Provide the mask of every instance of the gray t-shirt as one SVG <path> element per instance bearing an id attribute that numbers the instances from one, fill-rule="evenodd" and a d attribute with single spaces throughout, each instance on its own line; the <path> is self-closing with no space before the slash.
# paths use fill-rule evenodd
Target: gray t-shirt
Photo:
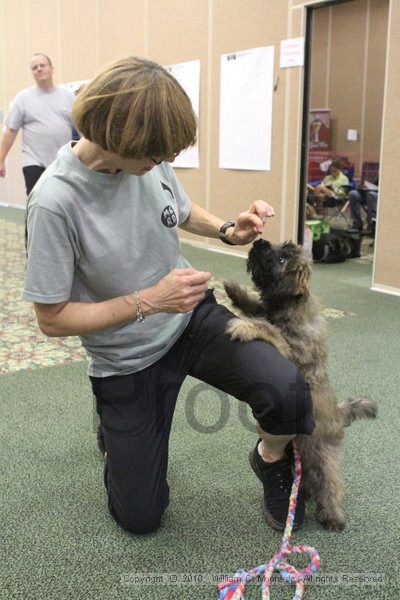
<path id="1" fill-rule="evenodd" d="M 22 166 L 38 165 L 46 168 L 52 163 L 59 149 L 72 139 L 72 126 L 71 115 L 74 96 L 70 90 L 60 87 L 55 87 L 50 91 L 46 91 L 36 86 L 21 91 L 15 96 L 5 120 L 5 125 L 9 128 L 17 131 L 22 127 Z"/>
<path id="2" fill-rule="evenodd" d="M 135 176 L 122 171 L 113 175 L 89 170 L 74 153 L 70 143 L 60 150 L 54 163 L 46 170 L 30 195 L 28 211 L 28 261 L 23 296 L 30 301 L 49 304 L 70 301 L 89 303 L 103 301 L 154 285 L 174 268 L 186 268 L 191 265 L 182 257 L 177 228 L 190 215 L 191 203 L 168 163 L 162 163 L 143 176 Z M 89 374 L 98 377 L 128 374 L 145 368 L 163 356 L 179 337 L 190 319 L 190 314 L 157 313 L 140 322 L 135 321 L 97 332 L 81 336 L 82 343 L 90 357 Z"/>

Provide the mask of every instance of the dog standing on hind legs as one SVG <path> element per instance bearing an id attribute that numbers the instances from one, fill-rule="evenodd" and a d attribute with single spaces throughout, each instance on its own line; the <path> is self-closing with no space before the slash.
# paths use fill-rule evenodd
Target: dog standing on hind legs
<path id="1" fill-rule="evenodd" d="M 345 427 L 358 418 L 372 418 L 376 416 L 376 404 L 367 398 L 348 399 L 339 405 L 329 381 L 327 366 L 327 329 L 320 305 L 310 292 L 311 260 L 301 247 L 291 242 L 275 245 L 261 239 L 255 242 L 249 253 L 247 267 L 257 292 L 249 292 L 235 283 L 224 282 L 225 289 L 234 306 L 244 314 L 245 319 L 232 319 L 228 325 L 227 332 L 234 341 L 245 342 L 256 339 L 264 340 L 276 347 L 278 351 L 295 364 L 310 385 L 316 426 L 311 436 L 299 435 L 296 440 L 302 459 L 303 474 L 302 484 L 306 498 L 313 498 L 316 504 L 316 519 L 327 529 L 340 532 L 345 526 L 345 516 L 343 508 L 344 487 L 340 472 L 342 447 Z"/>

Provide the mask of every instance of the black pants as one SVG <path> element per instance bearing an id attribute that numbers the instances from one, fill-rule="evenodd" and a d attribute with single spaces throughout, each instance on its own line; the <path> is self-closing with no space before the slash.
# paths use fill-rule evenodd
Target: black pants
<path id="1" fill-rule="evenodd" d="M 234 316 L 224 307 L 217 304 L 210 290 L 204 301 L 197 307 L 185 332 L 164 357 L 155 364 L 139 372 L 130 375 L 91 379 L 103 432 L 106 451 L 105 484 L 107 489 L 109 510 L 119 525 L 130 532 L 147 533 L 157 528 L 170 497 L 167 483 L 168 443 L 177 394 L 187 374 L 191 375 L 249 404 L 255 418 L 264 430 L 272 434 L 311 434 L 314 428 L 310 390 L 296 368 L 267 343 L 260 341 L 246 343 L 232 342 L 225 333 L 226 324 Z"/>
<path id="2" fill-rule="evenodd" d="M 45 170 L 45 168 L 37 165 L 31 165 L 23 167 L 23 173 L 25 181 L 26 191 L 28 197 L 30 193 L 42 174 Z M 25 212 L 25 250 L 27 247 L 28 236 L 27 229 L 27 212 Z"/>
<path id="3" fill-rule="evenodd" d="M 45 170 L 45 168 L 37 165 L 31 165 L 23 167 L 23 173 L 25 180 L 26 192 L 28 196 L 32 190 L 38 180 L 42 174 Z"/>

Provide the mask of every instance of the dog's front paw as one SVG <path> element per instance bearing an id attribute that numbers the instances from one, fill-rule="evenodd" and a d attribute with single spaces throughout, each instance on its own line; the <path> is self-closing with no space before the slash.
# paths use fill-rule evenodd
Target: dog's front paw
<path id="1" fill-rule="evenodd" d="M 254 327 L 251 321 L 243 319 L 236 318 L 230 320 L 227 326 L 226 333 L 230 336 L 232 340 L 237 340 L 243 342 L 247 342 L 255 339 L 255 332 Z"/>
<path id="2" fill-rule="evenodd" d="M 235 282 L 229 281 L 224 281 L 223 286 L 224 284 L 225 291 L 228 297 L 233 301 L 237 298 L 242 294 L 242 290 L 240 286 L 240 285 Z"/>

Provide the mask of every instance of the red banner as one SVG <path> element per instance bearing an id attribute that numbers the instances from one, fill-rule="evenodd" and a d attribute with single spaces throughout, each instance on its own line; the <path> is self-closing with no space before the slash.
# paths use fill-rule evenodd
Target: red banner
<path id="1" fill-rule="evenodd" d="M 311 109 L 310 112 L 309 135 L 309 150 L 330 150 L 330 109 Z"/>

